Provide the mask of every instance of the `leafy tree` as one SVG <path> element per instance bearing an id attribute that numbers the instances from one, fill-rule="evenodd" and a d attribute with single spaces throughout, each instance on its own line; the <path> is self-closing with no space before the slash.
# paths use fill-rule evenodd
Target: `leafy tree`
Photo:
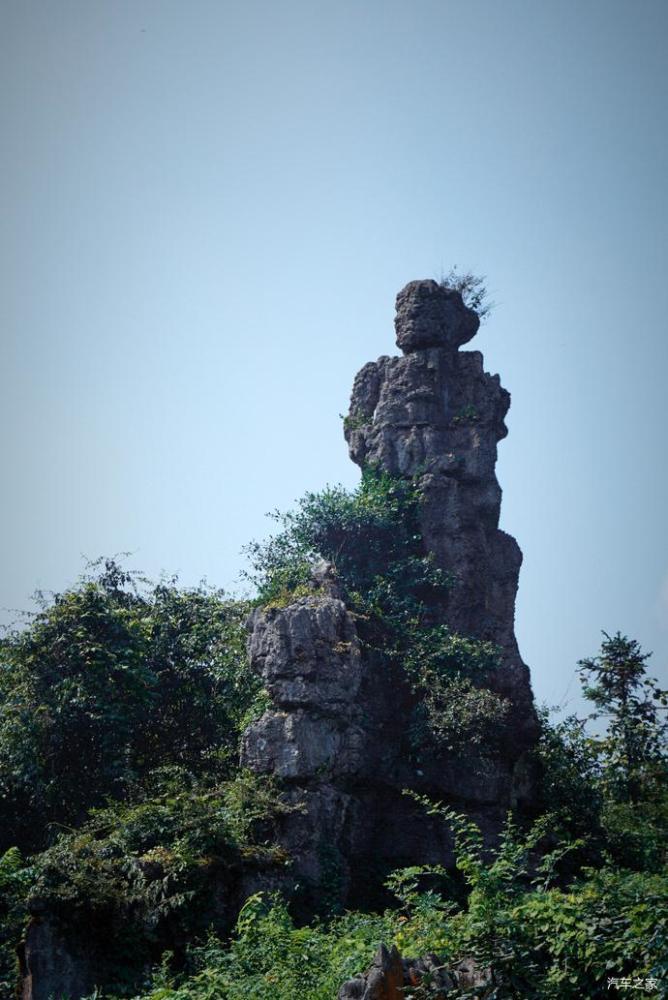
<path id="1" fill-rule="evenodd" d="M 14 847 L 0 855 L 0 996 L 14 996 L 18 973 L 16 946 L 26 919 L 25 906 L 25 898 L 33 878 L 33 870 L 24 859 L 18 849 Z"/>
<path id="2" fill-rule="evenodd" d="M 613 798 L 622 802 L 636 802 L 650 793 L 652 787 L 666 782 L 668 724 L 663 714 L 668 706 L 668 692 L 659 688 L 657 680 L 646 675 L 646 662 L 652 654 L 643 653 L 639 644 L 618 632 L 612 637 L 605 633 L 599 656 L 580 660 L 579 665 L 585 696 L 596 706 L 589 718 L 606 720 L 607 732 L 599 740 L 599 747 L 603 757 L 604 779 Z"/>
<path id="3" fill-rule="evenodd" d="M 281 849 L 273 845 L 267 834 L 274 818 L 300 807 L 285 805 L 274 782 L 243 771 L 230 781 L 220 781 L 209 775 L 197 779 L 181 767 L 168 767 L 152 772 L 150 786 L 129 803 L 114 803 L 96 811 L 75 831 L 60 835 L 54 844 L 33 859 L 28 896 L 75 937 L 82 937 L 96 956 L 98 983 L 119 994 L 134 993 L 147 962 L 156 961 L 166 947 L 182 954 L 185 940 L 203 934 L 212 925 L 224 934 L 234 922 L 241 862 L 263 868 L 283 867 L 289 859 Z"/>
<path id="4" fill-rule="evenodd" d="M 569 717 L 553 724 L 544 709 L 542 716 L 542 731 L 537 753 L 541 764 L 540 803 L 558 817 L 561 829 L 587 842 L 583 854 L 591 864 L 600 865 L 605 855 L 626 868 L 642 871 L 662 871 L 668 854 L 668 762 L 664 713 L 666 694 L 645 671 L 649 654 L 644 654 L 638 643 L 618 633 L 613 638 L 605 634 L 600 656 L 580 661 L 579 667 L 585 694 L 596 706 L 588 718 Z M 605 722 L 605 730 L 592 734 L 586 727 L 589 720 Z"/>
<path id="5" fill-rule="evenodd" d="M 127 572 L 112 559 L 97 565 L 74 588 L 43 602 L 25 630 L 11 632 L 0 645 L 0 846 L 35 850 L 51 838 L 58 826 L 79 824 L 90 807 L 101 805 L 106 799 L 126 796 L 153 768 L 177 763 L 196 772 L 220 767 L 236 756 L 240 724 L 259 686 L 246 668 L 244 651 L 246 604 L 227 600 L 221 592 L 202 587 L 179 589 L 174 580 L 151 585 Z"/>
<path id="6" fill-rule="evenodd" d="M 599 861 L 603 834 L 601 817 L 604 798 L 601 780 L 601 763 L 598 745 L 586 731 L 586 721 L 571 715 L 557 722 L 551 721 L 548 708 L 544 707 L 539 711 L 540 736 L 536 752 L 540 774 L 538 790 L 540 811 L 552 813 L 564 832 L 575 838 L 585 837 L 590 848 Z"/>

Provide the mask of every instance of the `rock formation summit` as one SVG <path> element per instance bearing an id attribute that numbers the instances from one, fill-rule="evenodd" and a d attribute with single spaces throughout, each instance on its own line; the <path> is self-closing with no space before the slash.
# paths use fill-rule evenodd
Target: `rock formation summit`
<path id="1" fill-rule="evenodd" d="M 404 356 L 384 357 L 365 365 L 355 378 L 345 432 L 352 461 L 418 482 L 422 496 L 419 514 L 423 549 L 455 582 L 434 612 L 437 621 L 460 635 L 493 642 L 500 650 L 500 665 L 489 685 L 510 703 L 511 725 L 503 746 L 492 752 L 483 747 L 464 754 L 436 754 L 416 765 L 406 750 L 406 734 L 413 696 L 400 671 L 389 672 L 364 653 L 353 612 L 346 606 L 325 566 L 312 594 L 285 607 L 257 611 L 252 618 L 249 645 L 250 664 L 261 675 L 273 704 L 245 733 L 241 764 L 259 773 L 273 773 L 283 780 L 301 810 L 286 818 L 277 837 L 295 861 L 291 877 L 316 900 L 322 886 L 334 879 L 345 905 L 366 904 L 387 871 L 402 865 L 447 862 L 452 856 L 450 833 L 440 820 L 428 816 L 403 792 L 406 787 L 449 803 L 478 821 L 490 842 L 496 836 L 508 808 L 531 797 L 526 758 L 538 732 L 528 672 L 520 656 L 514 632 L 514 607 L 522 556 L 516 541 L 498 528 L 501 494 L 495 473 L 497 442 L 507 434 L 504 419 L 511 401 L 498 376 L 485 373 L 481 352 L 459 350 L 478 332 L 479 316 L 465 305 L 459 292 L 432 281 L 413 281 L 397 295 L 396 341 Z"/>
<path id="2" fill-rule="evenodd" d="M 372 464 L 392 474 L 419 478 L 423 490 L 422 529 L 426 550 L 432 553 L 438 565 L 456 576 L 456 583 L 442 612 L 442 620 L 458 633 L 496 642 L 503 650 L 503 670 L 499 682 L 515 706 L 519 740 L 533 737 L 535 721 L 528 671 L 521 659 L 514 632 L 514 610 L 522 555 L 516 540 L 498 528 L 502 492 L 495 475 L 498 442 L 508 434 L 504 419 L 510 405 L 510 394 L 501 386 L 499 376 L 484 372 L 482 353 L 457 349 L 476 334 L 479 324 L 478 314 L 465 306 L 458 291 L 445 289 L 433 280 L 411 281 L 396 297 L 396 341 L 404 357 L 383 357 L 364 366 L 355 379 L 345 432 L 351 458 L 361 467 Z"/>

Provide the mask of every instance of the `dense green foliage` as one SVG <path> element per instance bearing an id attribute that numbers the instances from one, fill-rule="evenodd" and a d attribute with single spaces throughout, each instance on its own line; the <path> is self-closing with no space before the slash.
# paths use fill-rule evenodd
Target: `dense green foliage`
<path id="1" fill-rule="evenodd" d="M 194 969 L 190 975 L 173 976 L 165 965 L 144 1000 L 247 1000 L 333 1000 L 342 981 L 369 964 L 379 941 L 396 944 L 404 955 L 437 954 L 446 965 L 466 955 L 493 970 L 494 982 L 482 995 L 497 1000 L 575 1000 L 611 996 L 607 978 L 627 976 L 656 980 L 658 997 L 668 991 L 668 877 L 613 869 L 585 870 L 565 888 L 554 885 L 555 871 L 569 848 L 565 844 L 545 853 L 539 863 L 530 862 L 546 832 L 547 818 L 523 837 L 510 821 L 493 857 L 483 855 L 478 828 L 462 816 L 445 811 L 456 832 L 458 865 L 470 891 L 463 906 L 432 889 L 419 888 L 433 869 L 415 868 L 396 873 L 389 882 L 402 905 L 381 915 L 349 913 L 326 924 L 296 927 L 281 899 L 250 897 L 240 915 L 235 936 L 228 948 L 214 939 L 192 953 Z M 411 993 L 414 998 L 430 996 L 428 989 Z M 443 871 L 434 871 L 442 882 Z"/>
<path id="2" fill-rule="evenodd" d="M 17 972 L 15 948 L 19 940 L 26 920 L 25 901 L 33 881 L 34 874 L 31 866 L 27 864 L 18 848 L 13 846 L 0 856 L 0 997 L 12 997 L 16 988 Z"/>
<path id="3" fill-rule="evenodd" d="M 494 974 L 483 995 L 498 1000 L 548 1000 L 609 997 L 608 977 L 642 977 L 658 984 L 654 996 L 668 996 L 668 790 L 665 710 L 668 697 L 646 673 L 647 656 L 632 639 L 605 635 L 600 655 L 580 662 L 581 677 L 598 729 L 573 716 L 555 723 L 543 712 L 537 760 L 542 802 L 532 825 L 511 816 L 495 851 L 484 851 L 476 824 L 439 804 L 417 799 L 427 811 L 442 813 L 454 832 L 458 872 L 418 866 L 393 873 L 387 883 L 397 905 L 383 913 L 343 913 L 297 927 L 287 903 L 277 895 L 252 895 L 241 908 L 231 940 L 224 937 L 243 901 L 234 896 L 240 867 L 278 870 L 292 861 L 272 844 L 272 822 L 287 809 L 279 787 L 238 771 L 239 734 L 267 701 L 246 663 L 244 622 L 251 603 L 230 600 L 216 590 L 147 583 L 110 560 L 95 567 L 73 589 L 46 601 L 24 630 L 13 631 L 0 643 L 0 919 L 0 995 L 11 995 L 16 976 L 14 948 L 26 918 L 27 899 L 71 928 L 84 927 L 91 948 L 99 948 L 100 977 L 109 998 L 141 994 L 147 1000 L 333 1000 L 342 981 L 367 967 L 379 943 L 396 944 L 405 956 L 435 953 L 446 965 L 471 956 Z M 406 699 L 405 745 L 412 756 L 494 753 L 507 725 L 507 704 L 492 688 L 500 656 L 493 645 L 451 632 L 437 614 L 452 582 L 423 550 L 419 484 L 367 470 L 355 491 L 334 488 L 306 496 L 289 515 L 277 515 L 281 529 L 268 543 L 251 547 L 258 604 L 277 607 L 314 592 L 313 567 L 325 558 L 357 623 L 365 654 L 402 683 Z M 430 996 L 427 985 L 413 991 L 414 1000 Z"/>
<path id="4" fill-rule="evenodd" d="M 253 567 L 251 578 L 257 588 L 259 602 L 265 603 L 309 580 L 312 565 L 324 558 L 333 564 L 346 594 L 362 610 L 379 612 L 389 616 L 419 614 L 427 600 L 443 593 L 450 583 L 449 579 L 422 550 L 419 517 L 420 490 L 416 483 L 367 468 L 357 489 L 348 491 L 341 487 L 329 487 L 319 493 L 308 493 L 299 501 L 295 510 L 271 515 L 281 528 L 267 543 L 253 543 L 248 548 Z"/>
<path id="5" fill-rule="evenodd" d="M 573 717 L 553 724 L 544 713 L 540 749 L 544 801 L 551 807 L 524 833 L 510 817 L 495 852 L 484 851 L 478 827 L 464 816 L 418 797 L 427 811 L 443 813 L 455 833 L 458 876 L 439 867 L 415 867 L 393 873 L 387 884 L 399 901 L 398 907 L 381 914 L 349 913 L 328 922 L 297 927 L 281 899 L 251 897 L 239 918 L 236 933 L 229 945 L 214 939 L 191 953 L 192 970 L 176 975 L 165 965 L 142 1000 L 239 1000 L 251 996 L 263 1000 L 331 1000 L 343 980 L 368 965 L 379 942 L 397 945 L 404 955 L 437 954 L 446 966 L 468 956 L 493 972 L 493 982 L 477 994 L 461 991 L 460 997 L 478 995 L 497 1000 L 568 1000 L 638 995 L 636 987 L 611 989 L 609 980 L 642 982 L 651 996 L 668 997 L 668 893 L 667 848 L 668 788 L 665 781 L 666 746 L 659 732 L 632 804 L 619 791 L 627 786 L 609 780 L 619 767 L 619 742 L 626 737 L 620 728 L 597 736 L 588 735 L 584 722 Z M 431 996 L 427 984 L 410 994 L 417 1000 Z M 637 645 L 620 637 L 631 656 L 638 652 Z M 642 689 L 644 672 L 637 677 Z"/>
<path id="6" fill-rule="evenodd" d="M 161 907 L 194 890 L 204 871 L 192 842 L 191 819 L 221 844 L 238 851 L 245 841 L 230 826 L 228 807 L 223 838 L 218 790 L 236 776 L 240 734 L 261 692 L 245 661 L 245 623 L 249 606 L 206 587 L 179 588 L 174 580 L 152 585 L 111 560 L 95 565 L 74 588 L 41 603 L 25 629 L 13 631 L 0 642 L 0 843 L 4 900 L 0 905 L 0 983 L 16 977 L 14 948 L 25 914 L 26 888 L 50 901 L 96 913 L 100 928 L 137 925 L 150 930 L 149 901 L 140 896 L 157 892 L 155 879 L 140 879 L 131 858 L 157 849 L 167 865 Z M 30 865 L 18 865 L 22 854 L 49 847 Z M 136 951 L 141 952 L 151 935 L 138 935 Z M 136 849 L 122 839 L 131 833 L 137 838 Z M 100 809 L 87 821 L 89 809 Z"/>
<path id="7" fill-rule="evenodd" d="M 89 808 L 102 804 L 108 797 L 122 798 L 154 768 L 176 763 L 197 773 L 219 766 L 236 754 L 241 722 L 257 691 L 257 682 L 244 667 L 244 624 L 248 606 L 207 588 L 179 589 L 174 581 L 141 587 L 130 574 L 109 560 L 72 589 L 43 604 L 26 629 L 9 634 L 0 645 L 0 847 L 19 843 L 28 848 L 45 846 L 59 827 L 76 825 L 84 819 Z"/>
<path id="8" fill-rule="evenodd" d="M 120 990 L 136 981 L 137 969 L 158 957 L 168 945 L 203 934 L 212 923 L 220 924 L 221 897 L 233 900 L 235 877 L 242 865 L 285 865 L 289 860 L 268 841 L 268 824 L 271 817 L 284 810 L 274 785 L 244 772 L 226 783 L 194 778 L 179 767 L 152 774 L 151 791 L 133 801 L 96 810 L 76 832 L 60 836 L 54 845 L 35 857 L 29 896 L 69 928 L 84 927 L 89 947 L 97 950 L 105 981 Z"/>

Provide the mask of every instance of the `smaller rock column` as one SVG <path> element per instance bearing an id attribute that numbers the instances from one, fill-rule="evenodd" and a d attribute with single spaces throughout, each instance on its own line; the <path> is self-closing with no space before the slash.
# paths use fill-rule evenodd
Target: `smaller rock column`
<path id="1" fill-rule="evenodd" d="M 249 654 L 251 666 L 262 678 L 274 706 L 245 731 L 242 742 L 241 765 L 259 774 L 274 774 L 284 785 L 288 799 L 299 806 L 299 811 L 282 819 L 279 841 L 293 860 L 290 877 L 312 886 L 322 884 L 335 868 L 343 896 L 349 875 L 346 859 L 340 848 L 354 803 L 345 786 L 361 771 L 366 755 L 367 736 L 361 722 L 359 698 L 363 669 L 355 623 L 341 600 L 327 596 L 305 597 L 282 609 L 256 610 L 250 622 Z"/>

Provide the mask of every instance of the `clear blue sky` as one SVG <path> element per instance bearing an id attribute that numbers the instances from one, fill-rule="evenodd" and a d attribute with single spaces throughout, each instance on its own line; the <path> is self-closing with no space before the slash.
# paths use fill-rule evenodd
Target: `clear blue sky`
<path id="1" fill-rule="evenodd" d="M 408 279 L 437 276 L 453 264 L 486 274 L 496 309 L 475 343 L 514 398 L 497 470 L 504 492 L 502 526 L 516 536 L 525 554 L 517 610 L 517 631 L 538 698 L 552 703 L 576 696 L 575 661 L 598 650 L 601 629 L 626 631 L 654 652 L 653 669 L 668 681 L 668 478 L 667 471 L 668 5 L 662 0 L 283 0 L 154 0 L 5 0 L 0 11 L 0 96 L 3 155 L 1 276 L 3 489 L 0 606 L 26 609 L 33 588 L 62 589 L 76 578 L 86 557 L 132 549 L 134 566 L 231 587 L 242 565 L 241 546 L 269 529 L 264 513 L 328 482 L 356 483 L 340 428 L 354 374 L 366 361 L 393 351 L 393 296 Z"/>

